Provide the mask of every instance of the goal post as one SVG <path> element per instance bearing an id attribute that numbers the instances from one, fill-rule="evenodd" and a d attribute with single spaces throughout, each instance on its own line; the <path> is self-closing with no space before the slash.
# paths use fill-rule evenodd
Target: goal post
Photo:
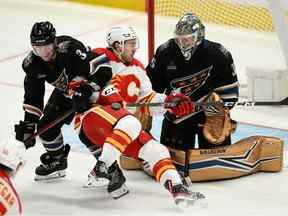
<path id="1" fill-rule="evenodd" d="M 154 53 L 155 41 L 155 32 L 157 33 L 155 21 L 156 21 L 155 17 L 158 15 L 163 16 L 171 16 L 180 17 L 184 12 L 191 11 L 197 15 L 204 22 L 212 23 L 234 27 L 244 28 L 257 31 L 266 32 L 276 32 L 282 47 L 286 62 L 288 64 L 288 45 L 288 33 L 285 15 L 285 9 L 288 6 L 283 3 L 284 0 L 146 0 L 146 7 L 148 18 L 148 58 L 151 59 L 151 53 Z"/>
<path id="2" fill-rule="evenodd" d="M 155 36 L 154 38 L 155 30 L 154 32 L 155 24 L 155 19 L 154 17 L 155 13 L 154 0 L 146 0 L 146 6 L 147 16 L 147 20 L 148 26 L 147 24 L 148 40 L 148 61 L 149 63 L 154 54 L 155 46 Z"/>
<path id="3" fill-rule="evenodd" d="M 287 70 L 288 60 L 288 27 L 287 22 L 288 16 L 288 1 L 282 0 L 146 0 L 146 7 L 148 18 L 148 61 L 150 62 L 157 47 L 164 42 L 173 36 L 173 32 L 177 21 L 185 12 L 192 12 L 200 18 L 206 27 L 207 39 L 221 43 L 231 51 L 234 59 L 240 85 L 240 97 L 242 92 L 242 94 L 249 99 L 253 100 L 268 101 L 276 101 L 283 97 L 288 95 L 288 87 L 283 84 L 288 82 L 288 74 Z M 259 76 L 262 80 L 260 85 Z"/>

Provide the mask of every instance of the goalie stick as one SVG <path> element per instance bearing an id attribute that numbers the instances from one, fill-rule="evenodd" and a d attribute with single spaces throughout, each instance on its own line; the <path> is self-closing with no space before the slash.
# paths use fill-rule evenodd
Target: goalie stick
<path id="1" fill-rule="evenodd" d="M 276 102 L 270 101 L 242 101 L 234 103 L 235 102 L 194 102 L 195 106 L 198 107 L 210 105 L 224 104 L 222 105 L 226 106 L 234 106 L 232 105 L 239 106 L 245 106 L 249 107 L 254 106 L 277 106 L 288 105 L 288 97 L 286 97 L 286 98 L 280 101 L 274 101 Z M 172 107 L 176 106 L 179 102 L 179 101 L 175 102 L 171 102 L 169 103 L 163 102 L 154 102 L 148 103 L 150 102 L 144 103 L 129 103 L 125 106 L 130 107 L 137 107 L 146 106 L 155 107 L 159 106 Z"/>
<path id="2" fill-rule="evenodd" d="M 189 174 L 189 168 L 190 154 L 190 150 L 187 146 L 185 152 L 184 167 L 184 179 L 185 183 L 188 187 L 192 186 L 192 182 Z"/>

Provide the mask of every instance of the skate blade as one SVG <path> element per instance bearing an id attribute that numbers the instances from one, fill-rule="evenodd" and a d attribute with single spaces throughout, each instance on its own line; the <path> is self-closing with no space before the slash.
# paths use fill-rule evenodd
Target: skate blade
<path id="1" fill-rule="evenodd" d="M 62 171 L 57 171 L 48 175 L 44 176 L 38 175 L 36 173 L 36 176 L 34 178 L 35 181 L 45 181 L 55 179 L 63 178 L 67 175 L 66 174 L 65 170 L 60 170 Z"/>
<path id="2" fill-rule="evenodd" d="M 196 199 L 184 197 L 179 197 L 174 200 L 177 207 L 183 210 L 190 208 L 197 208 L 204 209 L 208 207 L 208 204 L 206 199 Z"/>
<path id="3" fill-rule="evenodd" d="M 92 179 L 88 179 L 86 183 L 83 186 L 83 188 L 99 188 L 106 187 L 108 185 L 109 181 L 108 179 L 102 178 L 94 178 Z"/>
<path id="4" fill-rule="evenodd" d="M 128 188 L 124 183 L 120 188 L 111 192 L 110 193 L 113 199 L 117 199 L 122 197 L 129 193 L 129 189 Z"/>

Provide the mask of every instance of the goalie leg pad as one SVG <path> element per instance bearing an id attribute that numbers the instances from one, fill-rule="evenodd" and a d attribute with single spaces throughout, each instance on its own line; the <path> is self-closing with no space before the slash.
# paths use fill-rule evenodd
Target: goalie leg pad
<path id="1" fill-rule="evenodd" d="M 211 149 L 190 150 L 189 167 L 189 175 L 192 181 L 205 181 L 226 179 L 230 179 L 255 173 L 260 171 L 267 172 L 277 172 L 281 171 L 283 164 L 283 141 L 280 139 L 275 137 L 257 136 L 252 136 L 243 139 L 229 146 L 218 147 Z M 185 152 L 174 149 L 170 149 L 172 159 L 177 166 L 178 171 L 183 171 L 185 162 Z M 221 164 L 221 167 L 216 165 Z"/>
<path id="2" fill-rule="evenodd" d="M 120 158 L 120 164 L 121 168 L 125 169 L 126 170 L 140 170 L 142 168 L 141 163 L 139 160 L 125 155 L 121 155 Z"/>

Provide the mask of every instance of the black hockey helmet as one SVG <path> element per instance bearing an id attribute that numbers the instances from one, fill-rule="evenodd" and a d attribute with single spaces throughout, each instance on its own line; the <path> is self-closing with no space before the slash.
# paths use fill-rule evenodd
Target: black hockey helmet
<path id="1" fill-rule="evenodd" d="M 44 21 L 46 22 L 36 22 L 33 26 L 30 34 L 30 38 L 31 44 L 37 46 L 41 46 L 53 43 L 55 41 L 56 35 L 56 31 L 54 27 L 53 28 L 53 24 L 48 21 Z"/>
<path id="2" fill-rule="evenodd" d="M 192 48 L 184 48 L 179 44 L 178 44 L 185 58 L 191 59 L 190 58 L 191 56 L 195 51 L 198 46 L 202 42 L 205 37 L 205 28 L 200 19 L 194 14 L 190 12 L 187 12 L 180 18 L 176 25 L 176 27 L 174 33 L 176 38 L 179 37 L 189 35 L 193 35 L 195 38 L 195 42 Z"/>

